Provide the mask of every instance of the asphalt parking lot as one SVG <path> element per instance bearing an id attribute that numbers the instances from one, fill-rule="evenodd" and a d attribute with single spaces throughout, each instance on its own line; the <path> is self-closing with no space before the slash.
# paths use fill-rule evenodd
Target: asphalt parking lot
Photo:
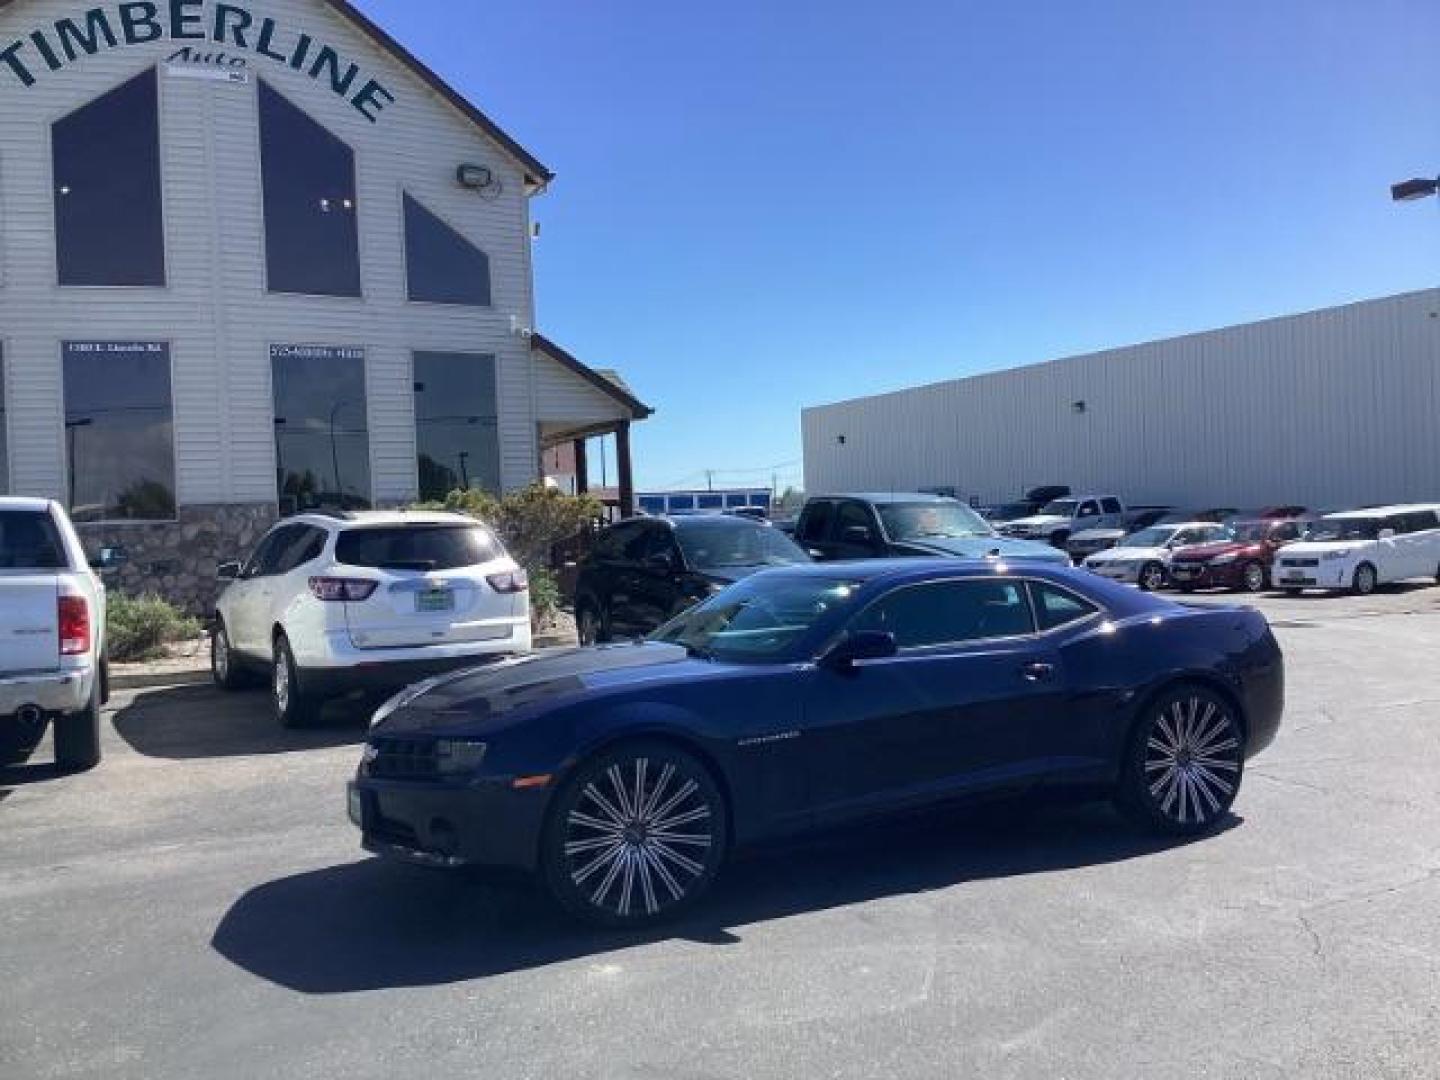
<path id="1" fill-rule="evenodd" d="M 1230 827 L 1203 841 L 1169 847 L 1136 835 L 1105 807 L 994 808 L 819 842 L 736 865 L 698 916 L 661 934 L 625 938 L 573 928 L 521 889 L 499 889 L 367 859 L 344 815 L 343 789 L 364 730 L 357 710 L 301 735 L 274 730 L 257 695 L 223 697 L 203 686 L 118 694 L 107 715 L 106 760 L 95 774 L 57 778 L 42 763 L 0 773 L 0 1077 L 27 1077 L 724 1077 L 1408 1077 L 1440 1076 L 1440 677 L 1440 588 L 1414 588 L 1362 598 L 1261 599 L 1288 654 L 1290 704 L 1279 742 L 1251 765 Z"/>

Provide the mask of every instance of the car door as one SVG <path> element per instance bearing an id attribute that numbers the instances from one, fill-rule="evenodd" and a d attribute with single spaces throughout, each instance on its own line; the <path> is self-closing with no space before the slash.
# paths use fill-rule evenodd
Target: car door
<path id="1" fill-rule="evenodd" d="M 239 577 L 232 585 L 228 600 L 228 629 L 233 647 L 243 654 L 256 657 L 269 656 L 268 628 L 265 624 L 265 606 L 272 586 L 267 579 L 267 567 L 273 567 L 276 556 L 288 537 L 293 535 L 294 526 L 282 526 L 265 535 L 242 567 Z"/>
<path id="2" fill-rule="evenodd" d="M 1087 528 L 1104 528 L 1121 527 L 1124 522 L 1124 508 L 1118 499 L 1110 497 L 1101 500 L 1101 505 L 1102 519 Z"/>
<path id="3" fill-rule="evenodd" d="M 1372 544 L 1379 582 L 1395 582 L 1413 576 L 1413 544 L 1406 515 L 1396 514 L 1382 519 L 1380 523 L 1380 537 Z"/>
<path id="4" fill-rule="evenodd" d="M 836 559 L 868 559 L 884 554 L 884 544 L 878 522 L 872 509 L 868 504 L 855 500 L 844 500 L 838 504 L 831 529 L 831 546 Z"/>
<path id="5" fill-rule="evenodd" d="M 642 635 L 654 628 L 649 623 L 653 615 L 654 597 L 647 598 L 647 571 L 644 562 L 653 546 L 655 531 L 663 528 L 658 523 L 638 522 L 627 528 L 608 570 L 611 590 L 608 600 L 608 612 L 612 633 L 621 637 Z"/>
<path id="6" fill-rule="evenodd" d="M 1085 500 L 1077 508 L 1075 516 L 1071 523 L 1071 534 L 1102 525 L 1102 519 L 1099 503 L 1095 500 Z"/>
<path id="7" fill-rule="evenodd" d="M 1066 677 L 1055 642 L 1036 631 L 1024 582 L 987 578 L 943 580 L 901 587 L 876 600 L 852 620 L 845 632 L 877 631 L 895 634 L 899 650 L 895 657 L 858 663 L 850 672 L 816 667 L 806 702 L 807 730 L 818 766 L 812 781 L 817 815 L 824 820 L 930 800 L 963 791 L 1021 781 L 1048 737 L 1063 740 L 1067 704 Z"/>
<path id="8" fill-rule="evenodd" d="M 1415 568 L 1412 576 L 1440 579 L 1440 516 L 1434 510 L 1416 511 L 1412 516 L 1414 529 L 1411 539 L 1414 545 Z"/>
<path id="9" fill-rule="evenodd" d="M 672 530 L 658 523 L 647 526 L 643 531 L 644 545 L 639 552 L 640 557 L 632 573 L 629 589 L 631 619 L 635 633 L 647 634 L 667 622 L 676 612 L 680 598 L 680 580 L 684 573 L 685 564 Z"/>

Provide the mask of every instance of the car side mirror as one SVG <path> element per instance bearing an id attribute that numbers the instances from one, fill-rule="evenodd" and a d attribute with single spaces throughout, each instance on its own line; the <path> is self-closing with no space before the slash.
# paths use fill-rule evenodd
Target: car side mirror
<path id="1" fill-rule="evenodd" d="M 217 568 L 216 575 L 218 580 L 225 581 L 233 581 L 237 580 L 241 577 L 242 567 L 240 563 L 235 561 L 229 561 L 220 564 Z"/>
<path id="2" fill-rule="evenodd" d="M 842 539 L 849 544 L 868 546 L 874 546 L 874 537 L 871 529 L 865 526 L 847 526 L 842 533 Z"/>
<path id="3" fill-rule="evenodd" d="M 124 549 L 120 547 L 105 547 L 100 549 L 96 556 L 88 561 L 91 568 L 100 572 L 107 572 L 117 569 L 128 561 L 128 557 Z"/>
<path id="4" fill-rule="evenodd" d="M 844 637 L 826 653 L 822 660 L 822 665 L 835 671 L 849 671 L 860 661 L 885 659 L 897 655 L 898 647 L 895 635 L 886 632 L 864 631 Z"/>
<path id="5" fill-rule="evenodd" d="M 1393 528 L 1384 528 L 1379 531 L 1378 536 L 1379 540 L 1387 540 L 1394 539 L 1397 534 Z"/>
<path id="6" fill-rule="evenodd" d="M 806 549 L 811 558 L 817 560 L 824 560 L 826 557 L 826 553 L 819 549 L 811 547 Z"/>

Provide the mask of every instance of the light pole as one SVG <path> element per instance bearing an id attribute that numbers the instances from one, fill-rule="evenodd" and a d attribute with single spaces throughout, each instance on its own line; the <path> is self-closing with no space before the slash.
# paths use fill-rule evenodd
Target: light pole
<path id="1" fill-rule="evenodd" d="M 1413 178 L 1391 185 L 1391 191 L 1392 201 L 1401 202 L 1413 201 L 1436 195 L 1440 190 L 1440 178 Z"/>

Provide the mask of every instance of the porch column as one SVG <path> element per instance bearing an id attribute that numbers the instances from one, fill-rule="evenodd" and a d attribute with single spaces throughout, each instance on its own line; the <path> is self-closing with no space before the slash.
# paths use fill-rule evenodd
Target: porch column
<path id="1" fill-rule="evenodd" d="M 618 463 L 619 500 L 619 510 L 622 518 L 634 517 L 635 511 L 635 498 L 630 437 L 630 421 L 626 420 L 620 423 L 615 432 Z"/>
<path id="2" fill-rule="evenodd" d="M 589 483 L 587 441 L 583 437 L 573 440 L 573 451 L 575 474 L 575 495 L 586 495 L 589 491 Z"/>

